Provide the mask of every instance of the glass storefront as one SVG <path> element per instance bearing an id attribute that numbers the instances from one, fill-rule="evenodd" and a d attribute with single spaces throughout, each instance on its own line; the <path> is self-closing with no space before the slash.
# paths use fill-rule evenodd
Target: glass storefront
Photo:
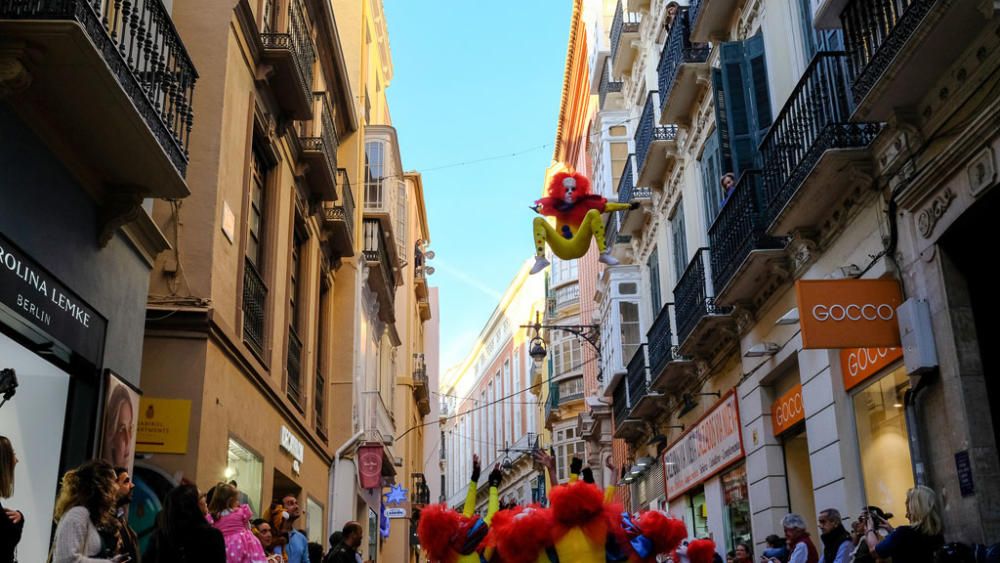
<path id="1" fill-rule="evenodd" d="M 722 475 L 721 482 L 723 491 L 726 538 L 728 542 L 727 551 L 734 549 L 737 543 L 743 542 L 749 545 L 753 545 L 751 530 L 751 518 L 745 465 L 740 465 L 731 471 Z"/>
<path id="2" fill-rule="evenodd" d="M 895 516 L 889 521 L 894 527 L 905 523 L 905 497 L 907 490 L 914 486 L 914 482 L 904 408 L 904 394 L 909 388 L 909 379 L 901 365 L 879 378 L 852 396 L 860 452 L 866 502 L 870 505 L 876 505 Z"/>
<path id="3" fill-rule="evenodd" d="M 262 459 L 240 443 L 231 438 L 228 443 L 228 464 L 224 476 L 227 480 L 235 480 L 240 491 L 248 495 L 251 508 L 255 515 L 262 515 L 261 506 L 262 482 L 263 465 Z"/>
<path id="4" fill-rule="evenodd" d="M 311 498 L 306 498 L 306 534 L 310 542 L 320 543 L 322 546 L 326 543 L 323 537 L 323 507 Z"/>
<path id="5" fill-rule="evenodd" d="M 18 546 L 20 561 L 44 561 L 48 552 L 55 493 L 58 482 L 64 422 L 70 382 L 70 375 L 4 335 L 0 333 L 0 356 L 3 360 L 2 368 L 14 369 L 19 384 L 14 395 L 0 410 L 0 434 L 9 439 L 19 460 L 15 470 L 14 496 L 3 501 L 4 507 L 21 511 L 26 517 L 22 538 Z"/>
<path id="6" fill-rule="evenodd" d="M 688 521 L 691 538 L 698 538 L 707 537 L 709 533 L 708 524 L 708 512 L 704 487 L 698 487 L 690 492 L 687 497 L 688 501 L 687 514 L 687 518 L 684 519 Z"/>

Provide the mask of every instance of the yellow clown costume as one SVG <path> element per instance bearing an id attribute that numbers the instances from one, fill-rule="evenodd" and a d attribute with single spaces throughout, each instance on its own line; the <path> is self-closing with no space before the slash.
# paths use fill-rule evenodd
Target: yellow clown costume
<path id="1" fill-rule="evenodd" d="M 548 196 L 537 200 L 532 208 L 537 214 L 555 218 L 555 227 L 543 217 L 536 217 L 533 222 L 533 233 L 537 260 L 531 270 L 532 274 L 538 273 L 550 263 L 545 257 L 546 244 L 558 258 L 565 260 L 582 258 L 590 248 L 591 240 L 595 240 L 600 252 L 600 262 L 615 266 L 618 262 L 609 254 L 606 244 L 602 213 L 620 211 L 637 208 L 636 203 L 614 203 L 599 195 L 590 193 L 590 182 L 583 174 L 565 171 L 553 175 L 548 188 Z"/>

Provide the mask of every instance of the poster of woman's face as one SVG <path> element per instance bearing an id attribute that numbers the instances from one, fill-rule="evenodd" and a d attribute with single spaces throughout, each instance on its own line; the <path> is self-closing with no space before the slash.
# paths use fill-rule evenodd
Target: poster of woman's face
<path id="1" fill-rule="evenodd" d="M 125 467 L 131 475 L 134 461 L 134 449 L 138 420 L 137 416 L 139 403 L 139 394 L 122 381 L 114 373 L 109 371 L 103 425 L 101 453 L 101 458 L 115 467 Z"/>

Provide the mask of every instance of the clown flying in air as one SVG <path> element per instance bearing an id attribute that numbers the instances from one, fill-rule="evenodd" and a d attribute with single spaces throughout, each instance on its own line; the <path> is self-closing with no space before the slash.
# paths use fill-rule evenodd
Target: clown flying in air
<path id="1" fill-rule="evenodd" d="M 619 262 L 609 254 L 605 241 L 604 223 L 600 213 L 619 211 L 638 208 L 638 203 L 614 203 L 599 195 L 590 193 L 590 182 L 584 175 L 564 170 L 554 175 L 548 187 L 548 196 L 537 200 L 531 208 L 540 215 L 554 217 L 556 221 L 555 228 L 543 217 L 536 217 L 533 222 L 533 230 L 536 252 L 535 263 L 529 273 L 537 274 L 550 264 L 543 252 L 547 243 L 554 254 L 563 260 L 578 259 L 589 251 L 591 238 L 595 238 L 600 254 L 599 261 L 608 265 L 615 265 Z"/>

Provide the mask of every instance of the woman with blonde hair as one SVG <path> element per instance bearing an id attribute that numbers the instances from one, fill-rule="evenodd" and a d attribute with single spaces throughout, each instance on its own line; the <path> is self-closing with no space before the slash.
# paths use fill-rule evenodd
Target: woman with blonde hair
<path id="1" fill-rule="evenodd" d="M 0 502 L 0 563 L 14 563 L 16 548 L 21 539 L 24 523 L 23 514 L 19 511 L 6 508 Z M 13 494 L 14 486 L 14 470 L 18 460 L 9 439 L 4 436 L 0 435 L 0 499 L 10 498 Z"/>
<path id="2" fill-rule="evenodd" d="M 54 515 L 57 525 L 50 558 L 53 563 L 84 563 L 99 562 L 126 563 L 128 555 L 114 555 L 121 552 L 121 541 L 115 521 L 116 494 L 118 485 L 113 467 L 105 461 L 93 460 L 67 472 L 63 477 L 62 484 L 55 506 Z"/>
<path id="3" fill-rule="evenodd" d="M 942 521 L 939 510 L 937 494 L 927 486 L 916 486 L 907 492 L 906 500 L 907 518 L 911 523 L 894 529 L 887 521 L 873 512 L 868 520 L 865 538 L 870 550 L 881 559 L 891 558 L 895 561 L 904 561 L 908 563 L 933 563 L 933 552 L 945 543 L 942 534 Z M 880 541 L 875 530 L 880 527 L 889 531 L 889 535 Z"/>

